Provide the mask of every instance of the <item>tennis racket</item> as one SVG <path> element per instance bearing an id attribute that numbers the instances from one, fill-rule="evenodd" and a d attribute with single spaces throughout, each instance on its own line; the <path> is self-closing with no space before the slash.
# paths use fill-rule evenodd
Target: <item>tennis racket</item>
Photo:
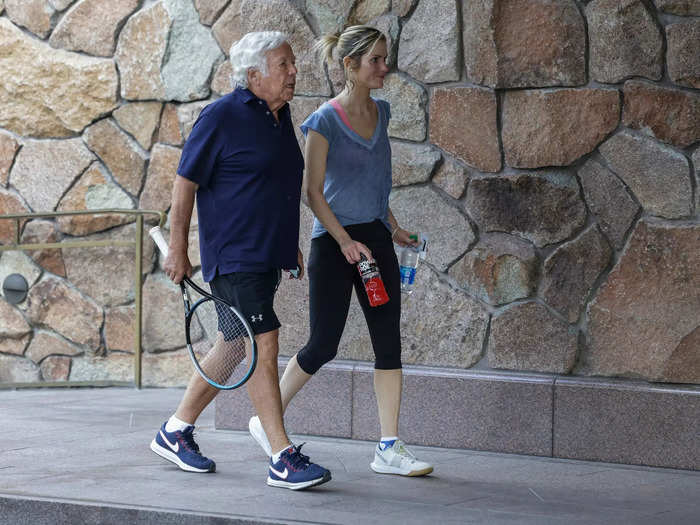
<path id="1" fill-rule="evenodd" d="M 187 348 L 196 370 L 210 385 L 219 389 L 232 390 L 244 384 L 253 374 L 257 360 L 257 350 L 253 332 L 245 318 L 239 311 L 227 302 L 204 291 L 186 276 L 180 284 L 183 298 L 185 314 L 185 335 Z M 169 247 L 157 225 L 148 232 L 163 255 L 167 257 Z"/>

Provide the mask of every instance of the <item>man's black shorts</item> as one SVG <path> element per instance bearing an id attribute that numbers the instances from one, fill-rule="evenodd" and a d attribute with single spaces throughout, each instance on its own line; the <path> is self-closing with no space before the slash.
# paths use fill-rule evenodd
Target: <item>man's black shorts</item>
<path id="1" fill-rule="evenodd" d="M 281 278 L 281 270 L 273 269 L 265 272 L 236 272 L 223 275 L 217 274 L 209 284 L 213 295 L 221 298 L 230 303 L 240 311 L 249 323 L 254 334 L 260 334 L 275 330 L 281 326 L 273 307 L 274 297 Z"/>

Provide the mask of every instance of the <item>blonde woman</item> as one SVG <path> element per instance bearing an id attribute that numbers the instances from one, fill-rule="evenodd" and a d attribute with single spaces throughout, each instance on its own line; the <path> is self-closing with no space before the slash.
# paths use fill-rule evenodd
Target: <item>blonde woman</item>
<path id="1" fill-rule="evenodd" d="M 335 51 L 342 60 L 346 77 L 346 85 L 342 92 L 308 117 L 301 127 L 307 138 L 305 155 L 306 165 L 305 191 L 308 203 L 315 215 L 308 269 L 310 284 L 310 338 L 306 346 L 291 358 L 280 383 L 283 410 L 313 374 L 335 357 L 347 317 L 353 285 L 368 326 L 375 356 L 374 386 L 378 405 L 381 434 L 371 467 L 375 472 L 411 476 L 426 475 L 434 470 L 430 464 L 417 460 L 398 437 L 398 423 L 402 384 L 400 324 L 401 300 L 398 264 L 392 242 L 405 246 L 415 242 L 410 239 L 411 232 L 400 227 L 388 205 L 392 185 L 390 144 L 387 129 L 391 114 L 388 102 L 371 98 L 369 91 L 383 87 L 384 78 L 388 72 L 386 38 L 379 30 L 365 26 L 351 26 L 340 34 L 323 37 L 317 45 L 326 61 L 330 61 Z M 375 307 L 370 306 L 356 266 L 363 256 L 377 263 L 390 299 L 388 303 Z M 250 432 L 269 455 L 271 449 L 257 415 L 250 420 Z"/>

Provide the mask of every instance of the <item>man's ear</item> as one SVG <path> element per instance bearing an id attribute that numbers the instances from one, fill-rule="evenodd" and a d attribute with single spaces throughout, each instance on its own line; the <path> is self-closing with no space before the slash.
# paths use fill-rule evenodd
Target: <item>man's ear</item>
<path id="1" fill-rule="evenodd" d="M 256 87 L 259 85 L 259 81 L 260 73 L 257 69 L 251 69 L 253 68 L 249 69 L 248 68 L 247 75 L 248 85 L 251 86 Z"/>

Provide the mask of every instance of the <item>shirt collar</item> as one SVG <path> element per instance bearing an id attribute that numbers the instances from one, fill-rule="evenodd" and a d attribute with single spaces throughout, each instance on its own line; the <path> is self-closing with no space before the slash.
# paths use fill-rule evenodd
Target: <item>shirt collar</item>
<path id="1" fill-rule="evenodd" d="M 268 108 L 267 104 L 258 97 L 251 91 L 246 88 L 237 87 L 235 92 L 242 102 L 248 104 L 254 102 L 261 101 L 265 104 L 265 108 Z M 285 103 L 283 106 L 278 109 L 278 112 L 285 113 L 289 111 L 289 103 Z"/>

